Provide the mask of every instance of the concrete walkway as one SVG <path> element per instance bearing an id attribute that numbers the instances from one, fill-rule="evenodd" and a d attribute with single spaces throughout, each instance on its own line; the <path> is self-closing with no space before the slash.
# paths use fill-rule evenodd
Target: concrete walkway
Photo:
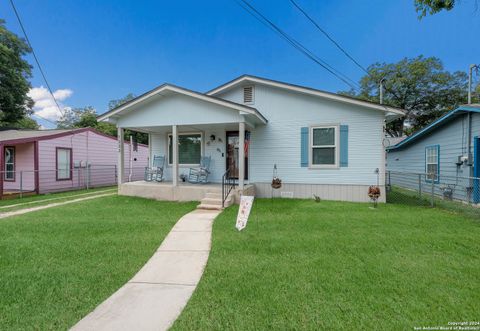
<path id="1" fill-rule="evenodd" d="M 177 318 L 193 293 L 202 275 L 207 262 L 211 244 L 211 231 L 214 218 L 222 211 L 200 210 L 195 210 L 183 216 L 172 229 L 156 252 L 138 273 L 127 283 L 74 326 L 71 330 L 167 330 Z"/>

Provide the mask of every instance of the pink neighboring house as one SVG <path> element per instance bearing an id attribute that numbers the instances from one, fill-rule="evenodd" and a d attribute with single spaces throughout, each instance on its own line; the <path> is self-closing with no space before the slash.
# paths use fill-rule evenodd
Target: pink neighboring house
<path id="1" fill-rule="evenodd" d="M 51 130 L 8 130 L 0 131 L 0 161 L 2 165 L 0 180 L 0 199 L 5 194 L 16 193 L 21 190 L 39 193 L 68 190 L 85 187 L 87 184 L 91 187 L 116 184 L 116 169 L 118 153 L 118 143 L 116 137 L 106 135 L 90 128 L 81 128 L 79 129 Z M 133 174 L 135 180 L 143 179 L 143 170 L 148 164 L 148 146 L 141 144 L 130 146 L 130 142 L 125 142 L 124 148 L 125 152 L 125 179 Z M 134 171 L 130 172 L 130 163 Z"/>

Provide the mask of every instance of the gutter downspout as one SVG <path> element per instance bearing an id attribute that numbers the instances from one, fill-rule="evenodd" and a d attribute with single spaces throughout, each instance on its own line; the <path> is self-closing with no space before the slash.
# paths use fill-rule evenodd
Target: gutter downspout
<path id="1" fill-rule="evenodd" d="M 133 144 L 133 138 L 131 134 L 130 136 L 129 154 L 129 182 L 131 182 L 133 173 L 133 168 L 132 170 L 133 164 L 132 154 Z"/>
<path id="2" fill-rule="evenodd" d="M 471 152 L 472 134 L 472 112 L 468 112 L 468 133 L 467 154 L 467 165 L 469 169 L 469 186 L 470 190 L 467 190 L 468 201 L 471 202 L 472 200 L 473 191 L 474 183 L 472 179 L 474 172 L 473 160 L 473 156 Z"/>

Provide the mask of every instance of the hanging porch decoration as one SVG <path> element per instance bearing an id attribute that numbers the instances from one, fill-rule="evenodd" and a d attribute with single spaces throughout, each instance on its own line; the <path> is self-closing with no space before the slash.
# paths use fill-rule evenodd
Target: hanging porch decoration
<path id="1" fill-rule="evenodd" d="M 273 176 L 271 186 L 273 189 L 277 189 L 281 188 L 282 184 L 282 182 L 280 178 L 278 178 L 277 173 L 277 166 L 278 165 L 274 164 L 273 172 Z"/>

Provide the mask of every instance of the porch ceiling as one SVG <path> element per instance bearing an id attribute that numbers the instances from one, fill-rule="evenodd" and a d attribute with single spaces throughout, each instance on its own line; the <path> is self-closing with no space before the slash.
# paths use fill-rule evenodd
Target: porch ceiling
<path id="1" fill-rule="evenodd" d="M 185 125 L 181 125 L 177 126 L 178 130 L 178 133 L 182 133 L 202 131 L 238 131 L 239 127 L 238 123 L 224 123 L 220 124 L 201 124 Z M 162 134 L 171 133 L 172 129 L 171 124 L 166 126 L 160 126 L 138 127 L 126 127 L 126 129 L 148 133 L 158 133 Z M 255 128 L 247 122 L 247 128 Z"/>

